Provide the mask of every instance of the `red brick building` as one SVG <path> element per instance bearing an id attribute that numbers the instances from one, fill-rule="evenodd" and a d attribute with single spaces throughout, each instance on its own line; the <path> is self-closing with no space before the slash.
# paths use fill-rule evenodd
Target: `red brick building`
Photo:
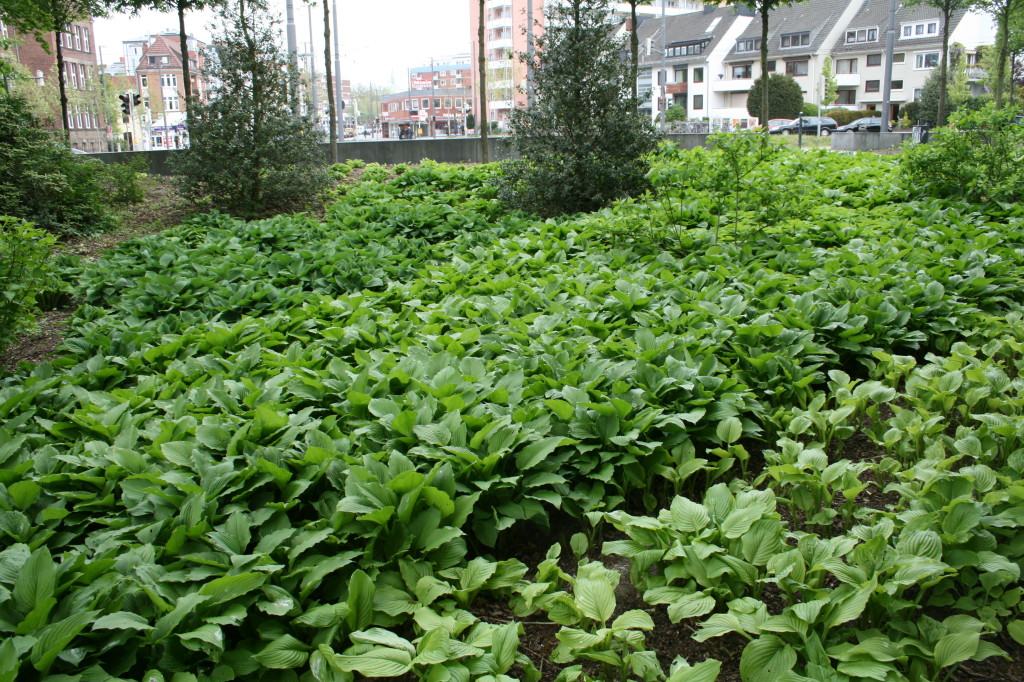
<path id="1" fill-rule="evenodd" d="M 466 115 L 472 111 L 472 68 L 468 55 L 459 55 L 454 57 L 436 60 L 429 65 L 410 69 L 408 91 L 383 95 L 381 102 L 381 125 L 384 138 L 453 136 L 464 134 Z"/>
<path id="2" fill-rule="evenodd" d="M 133 112 L 133 126 L 137 128 L 137 149 L 182 148 L 188 145 L 183 60 L 179 36 L 176 32 L 150 36 L 147 40 L 135 69 L 135 92 L 141 93 L 142 105 L 138 113 Z M 188 45 L 189 74 L 193 96 L 206 102 L 208 85 L 202 78 L 205 44 L 189 36 Z"/>
<path id="3" fill-rule="evenodd" d="M 60 35 L 65 71 L 65 84 L 69 103 L 68 120 L 62 124 L 59 99 L 54 99 L 50 124 L 58 130 L 67 127 L 72 147 L 88 152 L 109 151 L 108 127 L 103 112 L 102 84 L 99 78 L 98 61 L 92 19 L 71 23 Z M 53 84 L 56 92 L 56 39 L 58 34 L 48 33 L 42 38 L 48 45 L 48 52 L 33 37 L 12 33 L 15 57 L 39 86 Z"/>

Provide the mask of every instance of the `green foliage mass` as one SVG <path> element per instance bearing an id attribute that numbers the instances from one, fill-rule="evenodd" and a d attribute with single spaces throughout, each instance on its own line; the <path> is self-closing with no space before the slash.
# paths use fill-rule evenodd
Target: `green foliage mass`
<path id="1" fill-rule="evenodd" d="M 0 216 L 0 351 L 12 341 L 20 331 L 31 325 L 34 318 L 33 313 L 37 293 L 45 282 L 50 254 L 55 238 L 25 221 L 8 216 Z"/>
<path id="2" fill-rule="evenodd" d="M 622 45 L 612 37 L 613 28 L 606 0 L 572 0 L 547 9 L 549 17 L 543 36 L 537 39 L 539 61 L 534 70 L 535 104 L 530 108 L 513 110 L 510 121 L 511 144 L 521 158 L 502 163 L 503 175 L 499 183 L 501 199 L 508 206 L 544 216 L 553 216 L 595 210 L 618 198 L 635 195 L 644 189 L 648 164 L 644 157 L 656 147 L 655 137 L 648 121 L 637 110 L 637 102 L 630 94 L 630 66 L 620 58 Z"/>
<path id="3" fill-rule="evenodd" d="M 99 162 L 75 159 L 54 134 L 37 126 L 28 112 L 24 101 L 15 97 L 0 97 L 0 215 L 14 216 L 32 222 L 38 227 L 60 236 L 82 236 L 104 231 L 113 226 L 114 218 L 107 205 L 107 193 L 101 181 L 104 176 Z"/>
<path id="4" fill-rule="evenodd" d="M 798 83 L 790 76 L 777 73 L 770 73 L 768 80 L 769 113 L 772 118 L 797 118 L 803 105 L 803 93 Z M 763 76 L 755 80 L 748 94 L 747 103 L 747 109 L 749 114 L 754 117 L 760 117 L 765 80 Z"/>
<path id="5" fill-rule="evenodd" d="M 492 168 L 426 164 L 344 189 L 320 221 L 303 214 L 248 222 L 213 213 L 64 271 L 83 300 L 60 358 L 0 376 L 0 670 L 9 678 L 332 680 L 407 676 L 411 679 L 539 680 L 541 672 L 520 644 L 522 619 L 557 624 L 557 645 L 544 667 L 564 666 L 560 680 L 711 680 L 721 671 L 754 682 L 768 669 L 778 679 L 940 679 L 980 660 L 1006 656 L 997 633 L 1024 640 L 1021 579 L 1024 472 L 1024 212 L 1019 205 L 919 195 L 899 181 L 900 165 L 889 157 L 793 150 L 741 135 L 706 150 L 664 150 L 652 160 L 651 193 L 555 222 L 507 212 L 494 196 Z M 737 661 L 667 662 L 649 644 L 661 610 L 672 620 L 695 619 L 697 643 L 729 635 L 744 648 Z M 706 184 L 701 170 L 719 164 L 748 182 L 797 173 L 806 179 L 770 222 L 757 201 Z M 515 557 L 530 538 L 549 543 L 573 531 L 574 569 L 554 546 L 535 568 Z M 630 583 L 650 607 L 621 609 Z M 629 558 L 629 572 L 604 565 L 609 554 Z M 516 616 L 493 622 L 496 602 Z M 602 544 L 608 525 L 620 534 Z"/>
<path id="6" fill-rule="evenodd" d="M 222 12 L 223 32 L 215 41 L 217 53 L 211 64 L 209 75 L 216 86 L 210 90 L 210 102 L 190 104 L 189 123 L 192 144 L 175 158 L 175 165 L 184 195 L 240 217 L 258 217 L 300 207 L 314 198 L 327 186 L 326 160 L 320 148 L 321 136 L 315 129 L 312 119 L 295 116 L 289 106 L 287 73 L 288 61 L 278 46 L 277 34 L 269 17 L 257 3 L 237 6 L 229 5 Z"/>
<path id="7" fill-rule="evenodd" d="M 901 156 L 900 165 L 903 179 L 907 186 L 935 196 L 962 196 L 974 201 L 1017 202 L 1024 197 L 1024 127 L 1016 122 L 1021 110 L 1010 108 L 998 110 L 991 104 L 979 111 L 961 110 L 950 116 L 949 126 L 932 130 L 929 144 L 909 145 Z"/>

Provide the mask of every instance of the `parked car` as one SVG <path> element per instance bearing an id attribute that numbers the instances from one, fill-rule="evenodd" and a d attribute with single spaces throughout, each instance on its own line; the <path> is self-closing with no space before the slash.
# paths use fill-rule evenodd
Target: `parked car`
<path id="1" fill-rule="evenodd" d="M 881 132 L 881 117 L 866 117 L 855 120 L 848 124 L 836 128 L 834 132 Z M 892 127 L 890 123 L 887 130 L 891 131 Z"/>
<path id="2" fill-rule="evenodd" d="M 767 127 L 769 132 L 776 132 L 776 129 L 780 126 L 792 122 L 792 119 L 782 118 L 776 119 L 770 119 L 767 123 Z"/>
<path id="3" fill-rule="evenodd" d="M 838 126 L 837 122 L 830 117 L 806 116 L 778 126 L 775 130 L 769 128 L 769 133 L 793 135 L 797 134 L 802 130 L 803 134 L 812 135 L 817 135 L 820 127 L 820 136 L 827 136 L 833 133 Z"/>

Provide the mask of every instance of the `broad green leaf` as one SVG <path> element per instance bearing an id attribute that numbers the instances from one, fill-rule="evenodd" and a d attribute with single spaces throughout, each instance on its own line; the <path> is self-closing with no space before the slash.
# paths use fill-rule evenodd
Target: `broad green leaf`
<path id="1" fill-rule="evenodd" d="M 30 659 L 34 667 L 41 673 L 46 673 L 56 659 L 68 645 L 96 615 L 98 611 L 83 611 L 71 615 L 64 619 L 46 626 L 37 635 L 38 639 L 32 649 Z"/>
<path id="2" fill-rule="evenodd" d="M 936 644 L 934 650 L 934 657 L 935 665 L 940 669 L 972 658 L 977 651 L 980 637 L 978 632 L 953 632 L 942 637 Z"/>
<path id="3" fill-rule="evenodd" d="M 226 576 L 215 579 L 203 585 L 199 591 L 199 595 L 211 597 L 210 604 L 214 605 L 222 603 L 253 591 L 263 585 L 267 578 L 265 573 L 248 572 L 235 575 Z"/>
<path id="4" fill-rule="evenodd" d="M 744 682 L 773 682 L 783 679 L 793 668 L 797 661 L 797 655 L 794 649 L 775 635 L 763 635 L 746 645 L 741 655 L 740 664 L 740 672 Z"/>
<path id="5" fill-rule="evenodd" d="M 572 442 L 560 436 L 544 438 L 530 443 L 516 454 L 516 463 L 519 471 L 524 472 L 532 468 L 542 461 L 545 457 L 556 449 L 563 441 Z"/>
<path id="6" fill-rule="evenodd" d="M 600 623 L 605 623 L 611 616 L 615 609 L 614 587 L 604 580 L 584 579 L 578 579 L 574 588 L 576 601 L 584 616 Z"/>
<path id="7" fill-rule="evenodd" d="M 612 628 L 627 629 L 631 629 L 650 630 L 654 628 L 654 623 L 650 615 L 642 610 L 637 609 L 626 611 L 615 619 L 612 624 Z"/>
<path id="8" fill-rule="evenodd" d="M 704 506 L 683 497 L 677 497 L 671 502 L 670 517 L 673 525 L 676 529 L 685 533 L 696 533 L 705 528 L 710 522 L 710 516 Z"/>
<path id="9" fill-rule="evenodd" d="M 721 441 L 726 444 L 730 444 L 739 440 L 743 432 L 742 422 L 736 417 L 728 417 L 717 424 L 716 429 L 716 434 Z"/>
<path id="10" fill-rule="evenodd" d="M 150 630 L 154 627 L 148 623 L 145 618 L 136 613 L 125 611 L 119 611 L 99 617 L 92 625 L 92 630 L 100 630 L 104 629 L 113 630 Z"/>
<path id="11" fill-rule="evenodd" d="M 325 629 L 340 624 L 345 620 L 349 612 L 349 606 L 345 603 L 322 605 L 311 608 L 293 621 L 297 624 L 304 625 L 314 628 Z"/>
<path id="12" fill-rule="evenodd" d="M 362 570 L 356 570 L 349 580 L 349 591 L 348 604 L 349 608 L 348 623 L 353 630 L 363 630 L 371 623 L 373 615 L 373 608 L 375 592 L 375 586 L 372 579 Z"/>
<path id="13" fill-rule="evenodd" d="M 492 673 L 506 673 L 514 663 L 519 644 L 518 625 L 512 622 L 492 628 L 492 642 L 491 651 L 494 657 L 495 663 Z"/>
<path id="14" fill-rule="evenodd" d="M 344 655 L 332 654 L 331 664 L 346 672 L 357 672 L 370 678 L 396 677 L 405 673 L 411 668 L 412 656 L 407 650 L 382 647 L 374 647 L 360 655 Z"/>
<path id="15" fill-rule="evenodd" d="M 665 682 L 715 682 L 720 674 L 721 666 L 721 662 L 715 659 L 710 659 L 703 661 L 691 666 L 681 659 L 677 659 L 673 664 L 671 673 Z"/>
<path id="16" fill-rule="evenodd" d="M 21 613 L 27 613 L 53 596 L 55 585 L 55 570 L 53 561 L 48 549 L 44 546 L 34 551 L 21 568 L 14 584 L 13 593 L 15 604 Z"/>
<path id="17" fill-rule="evenodd" d="M 290 635 L 284 635 L 272 641 L 253 657 L 266 668 L 275 669 L 288 669 L 302 667 L 309 658 L 309 646 Z"/>
<path id="18" fill-rule="evenodd" d="M 753 523 L 762 516 L 761 510 L 756 507 L 747 507 L 740 509 L 734 509 L 727 514 L 720 527 L 722 534 L 727 538 L 732 539 L 739 538 L 749 531 Z"/>

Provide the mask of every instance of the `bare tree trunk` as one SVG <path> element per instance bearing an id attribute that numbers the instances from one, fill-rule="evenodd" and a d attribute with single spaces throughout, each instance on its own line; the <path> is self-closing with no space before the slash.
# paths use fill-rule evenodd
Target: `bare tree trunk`
<path id="1" fill-rule="evenodd" d="M 486 77 L 485 21 L 485 0 L 479 0 L 478 53 L 479 84 L 478 103 L 480 115 L 478 123 L 480 127 L 481 151 L 481 158 L 483 163 L 489 163 L 488 132 Z"/>
<path id="2" fill-rule="evenodd" d="M 760 51 L 761 71 L 761 76 L 763 79 L 762 95 L 761 118 L 759 122 L 767 136 L 767 123 L 769 119 L 769 89 L 768 54 L 769 20 L 767 8 L 762 7 L 761 12 L 761 47 Z"/>
<path id="3" fill-rule="evenodd" d="M 331 38 L 329 11 L 327 0 L 324 1 L 325 64 L 326 68 L 325 75 L 327 88 L 329 119 L 328 162 L 333 165 L 337 162 L 337 150 L 336 146 L 337 130 L 336 105 L 334 94 L 330 46 Z"/>
<path id="4" fill-rule="evenodd" d="M 632 96 L 635 101 L 638 99 L 638 88 L 637 84 L 638 78 L 638 70 L 639 44 L 637 32 L 637 18 L 636 9 L 638 0 L 630 0 L 631 25 L 630 36 L 631 60 L 631 90 Z"/>
<path id="5" fill-rule="evenodd" d="M 943 31 L 942 52 L 940 62 L 940 83 L 937 110 L 936 123 L 939 127 L 945 125 L 948 88 L 948 80 L 949 22 L 951 13 L 951 9 L 948 4 L 944 9 L 943 16 Z"/>
<path id="6" fill-rule="evenodd" d="M 994 91 L 994 102 L 996 109 L 1001 109 L 1003 96 L 1005 73 L 1005 67 L 1008 55 L 1008 37 L 1010 17 L 1010 0 L 1005 0 L 1005 5 L 1006 9 L 1000 11 L 997 18 L 999 35 L 997 41 L 998 48 L 997 69 Z"/>
<path id="7" fill-rule="evenodd" d="M 179 23 L 179 35 L 182 63 L 182 69 L 183 87 L 185 103 L 185 110 L 186 122 L 190 114 L 191 102 L 192 95 L 188 45 L 184 18 L 185 4 L 185 0 L 177 0 L 177 8 Z"/>
<path id="8" fill-rule="evenodd" d="M 63 133 L 66 144 L 70 147 L 70 129 L 69 108 L 65 78 L 65 63 L 63 53 L 61 31 L 59 27 L 55 30 L 56 56 L 56 61 L 58 77 L 59 96 L 61 111 Z"/>

